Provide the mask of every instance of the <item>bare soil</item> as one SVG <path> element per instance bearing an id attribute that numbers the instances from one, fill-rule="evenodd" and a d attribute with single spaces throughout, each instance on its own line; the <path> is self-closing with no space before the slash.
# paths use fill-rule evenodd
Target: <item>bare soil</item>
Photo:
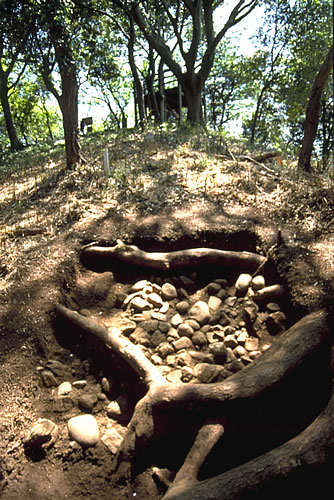
<path id="1" fill-rule="evenodd" d="M 112 452 L 100 441 L 96 447 L 85 450 L 69 441 L 66 423 L 70 415 L 79 413 L 75 407 L 64 413 L 55 410 L 53 396 L 55 388 L 45 387 L 39 373 L 47 359 L 56 359 L 71 367 L 74 374 L 85 377 L 92 386 L 97 386 L 102 366 L 94 365 L 94 346 L 88 339 L 73 353 L 57 335 L 54 323 L 54 306 L 72 293 L 77 281 L 85 271 L 79 255 L 82 246 L 93 241 L 113 245 L 118 238 L 150 251 L 164 251 L 197 247 L 255 251 L 270 258 L 288 294 L 291 321 L 310 311 L 332 302 L 334 297 L 334 184 L 329 175 L 318 172 L 312 176 L 306 176 L 296 171 L 296 165 L 283 157 L 283 165 L 274 161 L 263 168 L 258 164 L 236 159 L 240 149 L 235 145 L 232 160 L 214 139 L 200 134 L 157 133 L 153 142 L 145 140 L 145 135 L 130 131 L 117 136 L 85 138 L 83 145 L 87 163 L 71 171 L 65 169 L 62 157 L 53 153 L 31 159 L 22 166 L 20 156 L 12 156 L 13 168 L 1 174 L 0 199 L 1 235 L 0 289 L 0 496 L 5 499 L 116 498 L 160 498 L 162 494 L 149 469 L 138 475 L 131 484 L 114 486 L 110 466 Z M 26 453 L 23 444 L 29 429 L 38 418 L 49 418 L 59 426 L 59 437 L 55 445 L 42 455 L 32 456 Z M 107 145 L 110 151 L 112 172 L 106 177 L 102 162 L 102 151 Z M 127 390 L 126 383 L 132 383 L 131 374 L 113 358 L 124 382 L 123 392 Z M 102 430 L 110 425 L 110 418 L 101 409 L 95 415 Z M 100 351 L 96 362 L 108 364 L 108 354 Z M 88 291 L 85 299 L 91 307 L 99 291 L 95 289 L 91 298 Z M 128 422 L 117 423 L 120 434 Z M 133 274 L 127 280 L 133 282 Z"/>

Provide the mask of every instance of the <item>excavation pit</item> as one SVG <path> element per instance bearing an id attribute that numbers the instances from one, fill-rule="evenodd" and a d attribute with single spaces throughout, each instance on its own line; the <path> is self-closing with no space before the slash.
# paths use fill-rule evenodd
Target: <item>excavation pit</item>
<path id="1" fill-rule="evenodd" d="M 295 377 L 284 374 L 282 383 L 273 387 L 268 397 L 262 387 L 274 364 L 283 358 L 296 349 L 292 340 L 291 349 L 279 340 L 290 333 L 293 338 L 299 327 L 295 327 L 296 313 L 289 305 L 289 297 L 272 262 L 255 251 L 255 244 L 249 244 L 246 251 L 200 246 L 198 241 L 154 245 L 141 241 L 141 247 L 120 242 L 102 246 L 86 245 L 81 252 L 82 267 L 74 285 L 64 297 L 64 304 L 56 307 L 56 335 L 59 343 L 71 353 L 73 382 L 83 379 L 87 383 L 69 397 L 71 409 L 91 413 L 105 423 L 105 417 L 122 438 L 131 428 L 140 402 L 152 385 L 176 388 L 179 399 L 183 387 L 188 387 L 189 394 L 180 406 L 173 402 L 160 415 L 159 408 L 174 397 L 166 395 L 158 406 L 159 419 L 154 420 L 154 432 L 144 445 L 138 440 L 132 464 L 132 477 L 142 473 L 153 464 L 158 467 L 155 480 L 160 493 L 167 489 L 159 470 L 177 471 L 182 465 L 196 434 L 202 426 L 207 414 L 215 421 L 224 420 L 224 439 L 218 440 L 200 471 L 201 480 L 223 473 L 276 447 L 302 432 L 325 405 L 329 395 L 328 374 L 324 350 L 318 353 L 316 378 L 321 389 L 313 398 L 311 409 L 308 404 L 309 388 L 314 382 L 314 364 L 304 363 L 302 371 Z M 249 383 L 250 393 L 234 403 L 217 403 L 211 395 L 206 399 L 198 396 L 199 387 L 225 388 L 229 391 L 229 379 L 241 394 Z M 267 368 L 264 361 L 258 375 L 250 382 L 247 377 L 251 367 L 267 355 L 276 342 L 280 347 Z M 55 397 L 55 411 L 64 412 L 63 397 Z M 140 420 L 150 419 L 146 414 Z M 311 328 L 306 321 L 306 331 Z"/>

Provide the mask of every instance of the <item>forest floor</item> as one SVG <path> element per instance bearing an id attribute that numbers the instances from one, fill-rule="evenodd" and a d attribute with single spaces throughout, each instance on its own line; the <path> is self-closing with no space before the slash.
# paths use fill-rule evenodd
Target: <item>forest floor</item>
<path id="1" fill-rule="evenodd" d="M 101 376 L 101 366 L 87 367 L 85 361 L 93 359 L 88 344 L 81 360 L 57 339 L 53 320 L 55 304 L 63 302 L 77 285 L 78 279 L 86 273 L 79 258 L 82 246 L 93 241 L 111 245 L 120 239 L 148 250 L 161 251 L 200 246 L 256 251 L 272 258 L 285 285 L 297 318 L 303 312 L 318 308 L 334 298 L 334 170 L 307 175 L 297 171 L 295 162 L 280 157 L 262 164 L 237 157 L 246 153 L 239 144 L 224 145 L 216 138 L 201 133 L 185 131 L 142 133 L 128 131 L 116 135 L 93 135 L 83 138 L 83 153 L 87 162 L 73 170 L 66 170 L 61 149 L 28 151 L 10 155 L 10 161 L 0 166 L 0 215 L 1 221 L 0 298 L 0 496 L 4 499 L 28 499 L 35 500 L 69 498 L 161 498 L 161 491 L 144 475 L 127 488 L 119 490 L 113 485 L 110 471 L 111 451 L 102 443 L 85 451 L 68 439 L 67 419 L 79 412 L 77 406 L 60 412 L 54 405 L 55 387 L 43 383 L 40 374 L 48 359 L 58 361 L 97 386 Z M 32 457 L 23 446 L 27 434 L 38 418 L 49 418 L 59 426 L 58 442 L 44 454 Z M 110 426 L 105 410 L 95 411 L 101 429 Z M 103 163 L 103 150 L 109 149 L 110 173 L 106 174 Z M 121 435 L 124 429 L 124 422 L 117 427 Z"/>

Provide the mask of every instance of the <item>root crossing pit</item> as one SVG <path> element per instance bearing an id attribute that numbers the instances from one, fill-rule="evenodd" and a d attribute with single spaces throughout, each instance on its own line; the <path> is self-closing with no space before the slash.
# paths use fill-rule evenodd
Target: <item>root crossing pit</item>
<path id="1" fill-rule="evenodd" d="M 137 359 L 130 362 L 139 376 L 135 384 L 132 371 L 126 371 L 127 366 L 114 356 L 110 364 L 110 350 L 105 351 L 100 344 L 94 356 L 92 348 L 86 349 L 87 341 L 78 343 L 74 334 L 60 323 L 57 334 L 60 342 L 82 359 L 82 366 L 73 371 L 85 379 L 89 372 L 93 377 L 93 384 L 86 384 L 79 380 L 73 381 L 76 388 L 82 387 L 74 402 L 83 411 L 99 414 L 103 412 L 123 425 L 128 423 L 134 407 L 146 390 L 141 385 L 159 374 L 165 382 L 173 384 L 208 384 L 222 381 L 249 365 L 271 346 L 274 341 L 285 331 L 288 320 L 280 305 L 284 300 L 284 288 L 277 282 L 268 282 L 266 277 L 268 264 L 265 258 L 250 252 L 237 252 L 198 248 L 166 253 L 149 253 L 119 242 L 114 248 L 121 248 L 127 257 L 109 261 L 108 249 L 103 247 L 84 247 L 82 257 L 87 267 L 77 278 L 75 287 L 66 298 L 67 307 L 58 306 L 58 317 L 69 320 L 71 325 L 90 329 L 87 323 L 94 321 L 93 329 L 101 325 L 125 341 L 115 347 L 117 354 L 123 354 L 127 362 L 132 355 Z M 56 400 L 56 409 L 63 412 L 66 407 L 64 395 Z M 86 269 L 100 264 L 104 259 L 105 272 L 96 272 Z M 149 363 L 144 370 L 137 368 L 143 361 L 142 354 Z M 42 372 L 43 379 L 49 383 L 47 374 Z M 136 350 L 134 354 L 129 355 L 127 348 L 131 352 L 134 345 Z M 45 367 L 47 372 L 52 370 L 52 363 Z M 172 265 L 164 260 L 166 255 L 171 259 Z M 92 346 L 93 338 L 88 342 Z"/>
<path id="2" fill-rule="evenodd" d="M 280 303 L 284 297 L 284 289 L 278 282 L 268 283 L 263 273 L 266 260 L 244 262 L 243 255 L 253 255 L 248 252 L 227 252 L 225 256 L 221 250 L 205 249 L 199 256 L 198 249 L 172 252 L 178 262 L 174 271 L 164 270 L 162 254 L 139 251 L 140 256 L 144 253 L 156 259 L 154 266 L 149 260 L 137 262 L 138 254 L 132 250 L 138 247 L 128 246 L 126 251 L 130 253 L 127 263 L 107 263 L 108 271 L 100 273 L 88 272 L 79 279 L 70 301 L 82 316 L 94 318 L 110 329 L 116 328 L 125 337 L 138 347 L 163 376 L 171 383 L 208 383 L 221 381 L 247 366 L 263 352 L 268 349 L 278 336 L 286 329 L 287 319 Z M 97 251 L 98 264 L 107 259 L 106 248 L 100 246 Z M 83 252 L 86 263 L 95 247 L 88 247 Z M 228 260 L 229 267 L 219 263 L 220 253 Z M 251 274 L 243 270 L 247 266 L 251 271 L 256 271 Z M 237 269 L 239 258 L 241 270 Z M 138 262 L 137 269 L 132 267 Z M 156 267 L 152 273 L 150 267 Z M 217 262 L 212 264 L 213 257 Z"/>

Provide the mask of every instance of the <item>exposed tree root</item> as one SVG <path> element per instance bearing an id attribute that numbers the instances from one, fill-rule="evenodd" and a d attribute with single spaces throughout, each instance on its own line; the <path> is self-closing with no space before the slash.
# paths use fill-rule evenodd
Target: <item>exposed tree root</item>
<path id="1" fill-rule="evenodd" d="M 231 421 L 257 405 L 262 398 L 285 381 L 315 353 L 324 345 L 330 346 L 332 342 L 326 310 L 321 310 L 307 315 L 284 333 L 274 344 L 251 365 L 220 383 L 208 384 L 169 384 L 144 355 L 115 329 L 110 332 L 103 326 L 88 318 L 69 310 L 63 306 L 56 306 L 57 314 L 74 326 L 99 337 L 130 363 L 136 372 L 146 383 L 149 392 L 137 403 L 125 437 L 116 457 L 114 466 L 117 479 L 123 481 L 132 477 L 132 463 L 137 453 L 142 451 L 150 442 L 168 431 L 168 424 L 172 425 L 179 409 L 191 409 L 192 413 L 200 423 L 194 443 L 165 498 L 234 499 L 246 491 L 252 491 L 279 477 L 285 477 L 297 469 L 323 463 L 328 455 L 333 453 L 334 437 L 331 421 L 334 421 L 334 403 L 332 398 L 327 407 L 317 419 L 303 432 L 284 444 L 240 466 L 212 479 L 197 483 L 197 476 L 199 469 L 211 449 L 221 437 L 226 422 Z"/>
<path id="2" fill-rule="evenodd" d="M 123 262 L 131 265 L 168 271 L 201 265 L 218 265 L 245 270 L 251 272 L 255 270 L 266 261 L 265 257 L 251 252 L 241 251 L 243 252 L 221 250 L 208 248 L 198 248 L 167 252 L 146 252 L 133 245 L 127 245 L 118 239 L 116 246 L 111 247 L 91 246 L 85 247 L 82 251 L 81 257 L 85 262 L 94 263 L 110 263 L 117 259 Z"/>

